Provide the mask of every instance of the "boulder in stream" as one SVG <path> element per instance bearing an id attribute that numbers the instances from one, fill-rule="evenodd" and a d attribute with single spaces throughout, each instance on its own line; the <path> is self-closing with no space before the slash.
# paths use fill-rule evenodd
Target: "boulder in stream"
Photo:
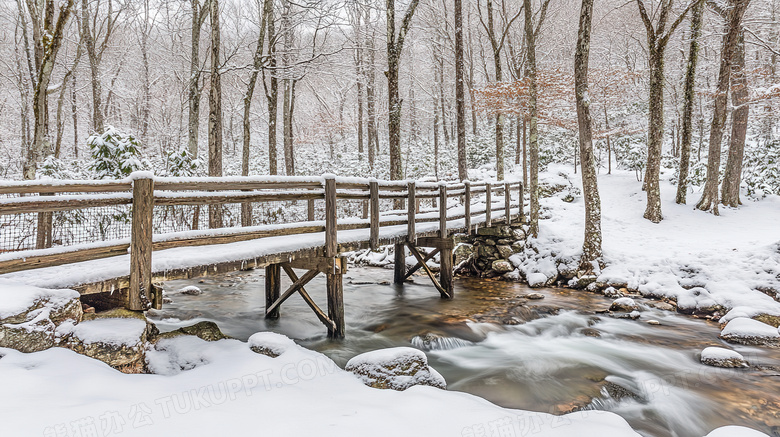
<path id="1" fill-rule="evenodd" d="M 701 353 L 700 361 L 704 364 L 715 367 L 730 368 L 748 368 L 748 363 L 740 353 L 729 349 L 718 347 L 706 347 Z"/>
<path id="2" fill-rule="evenodd" d="M 446 382 L 440 374 L 428 365 L 427 358 L 424 352 L 410 347 L 396 347 L 364 353 L 354 357 L 348 362 L 344 369 L 354 374 L 367 386 L 382 389 L 390 389 L 402 391 L 416 385 L 423 385 L 446 389 Z"/>
<path id="3" fill-rule="evenodd" d="M 780 346 L 780 333 L 777 328 L 762 322 L 745 317 L 737 317 L 728 322 L 721 332 L 720 337 L 728 342 L 753 345 Z"/>
<path id="4" fill-rule="evenodd" d="M 632 298 L 626 297 L 622 297 L 615 300 L 610 306 L 609 311 L 618 312 L 626 312 L 630 313 L 636 311 L 638 308 L 638 306 Z"/>

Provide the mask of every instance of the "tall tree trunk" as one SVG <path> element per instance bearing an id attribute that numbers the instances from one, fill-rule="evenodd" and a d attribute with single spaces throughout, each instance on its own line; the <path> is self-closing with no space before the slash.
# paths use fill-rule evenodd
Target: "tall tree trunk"
<path id="1" fill-rule="evenodd" d="M 48 90 L 57 56 L 62 44 L 64 36 L 64 30 L 73 8 L 73 0 L 69 0 L 60 6 L 60 10 L 55 25 L 54 18 L 55 5 L 53 1 L 49 0 L 43 6 L 44 11 L 28 11 L 31 15 L 34 28 L 34 34 L 37 70 L 35 76 L 33 95 L 34 132 L 31 146 L 27 150 L 26 158 L 23 164 L 23 179 L 35 179 L 38 166 L 47 153 L 51 153 L 51 142 L 49 134 L 48 117 Z M 46 17 L 38 15 L 43 13 Z"/>
<path id="2" fill-rule="evenodd" d="M 192 12 L 191 21 L 191 43 L 190 66 L 190 75 L 188 83 L 188 151 L 193 158 L 198 158 L 199 117 L 200 97 L 200 76 L 201 76 L 199 56 L 200 39 L 202 24 L 206 16 L 206 9 L 210 0 L 206 0 L 203 6 L 200 5 L 200 0 L 190 0 Z"/>
<path id="3" fill-rule="evenodd" d="M 209 123 L 208 127 L 209 143 L 209 164 L 208 175 L 214 177 L 222 176 L 222 124 L 222 97 L 220 63 L 220 37 L 219 0 L 211 0 L 210 6 L 211 28 L 211 66 L 210 77 L 211 83 L 209 95 Z M 213 229 L 222 227 L 222 212 L 221 205 L 209 205 L 209 227 Z"/>
<path id="4" fill-rule="evenodd" d="M 680 154 L 680 162 L 678 183 L 676 197 L 676 203 L 681 204 L 685 204 L 688 189 L 690 158 L 692 135 L 692 123 L 695 92 L 695 84 L 699 47 L 699 40 L 701 32 L 703 11 L 704 9 L 704 0 L 699 0 L 692 10 L 690 45 L 684 87 L 684 104 L 682 118 L 682 128 Z"/>
<path id="5" fill-rule="evenodd" d="M 366 31 L 366 49 L 368 53 L 367 71 L 364 74 L 366 78 L 366 106 L 367 116 L 368 158 L 370 172 L 373 174 L 375 160 L 375 156 L 378 152 L 379 148 L 378 141 L 378 130 L 376 122 L 376 98 L 375 94 L 376 84 L 376 65 L 374 47 L 374 36 L 373 31 L 370 36 Z M 366 23 L 370 22 L 370 8 L 366 8 Z"/>
<path id="6" fill-rule="evenodd" d="M 732 104 L 735 108 L 732 113 L 732 129 L 729 150 L 722 187 L 721 204 L 736 208 L 741 204 L 739 195 L 740 191 L 742 168 L 749 113 L 748 94 L 748 85 L 745 70 L 745 49 L 744 30 L 739 33 L 738 43 L 734 52 L 731 79 L 731 88 Z"/>
<path id="7" fill-rule="evenodd" d="M 529 231 L 534 238 L 538 237 L 539 227 L 539 185 L 538 181 L 539 171 L 538 113 L 537 102 L 538 97 L 535 35 L 533 21 L 533 13 L 530 0 L 523 0 L 525 17 L 525 29 L 529 84 L 529 130 L 530 168 L 530 184 L 529 188 L 530 198 L 530 226 Z"/>
<path id="8" fill-rule="evenodd" d="M 274 23 L 273 8 L 273 2 L 270 2 L 270 13 L 266 16 L 268 47 L 267 57 L 269 64 L 270 72 L 269 84 L 266 84 L 265 77 L 265 70 L 263 70 L 263 81 L 268 107 L 268 149 L 269 175 L 275 175 L 278 173 L 277 150 L 277 131 L 278 109 L 278 80 L 276 74 L 276 68 L 277 64 L 276 55 L 276 32 Z"/>
<path id="9" fill-rule="evenodd" d="M 73 126 L 73 144 L 74 156 L 77 160 L 79 156 L 79 149 L 78 120 L 78 110 L 77 99 L 76 84 L 77 86 L 75 71 L 72 77 L 70 101 L 71 101 L 71 111 Z"/>
<path id="10" fill-rule="evenodd" d="M 457 139 L 458 174 L 459 180 L 463 181 L 468 178 L 466 156 L 466 144 L 465 97 L 464 68 L 463 11 L 462 0 L 455 0 L 454 8 L 455 32 L 455 69 L 456 91 L 456 105 Z"/>
<path id="11" fill-rule="evenodd" d="M 357 135 L 359 162 L 363 160 L 365 150 L 364 125 L 364 98 L 365 70 L 363 57 L 363 28 L 362 24 L 363 18 L 362 6 L 356 3 L 354 17 L 356 21 L 354 25 L 355 41 L 355 51 L 354 55 L 356 79 L 357 123 Z"/>
<path id="12" fill-rule="evenodd" d="M 400 138 L 401 134 L 401 102 L 399 90 L 399 76 L 400 58 L 407 32 L 419 0 L 412 0 L 404 16 L 400 30 L 397 36 L 395 30 L 395 0 L 386 0 L 387 36 L 387 55 L 388 69 L 386 73 L 388 84 L 388 125 L 390 156 L 390 180 L 399 180 L 403 178 Z"/>
<path id="13" fill-rule="evenodd" d="M 660 185 L 660 171 L 664 126 L 664 62 L 665 46 L 660 46 L 654 42 L 650 46 L 649 60 L 650 68 L 648 153 L 644 187 L 646 191 L 647 203 L 644 217 L 654 223 L 659 223 L 663 218 L 661 208 Z"/>
<path id="14" fill-rule="evenodd" d="M 295 101 L 295 89 L 297 80 L 293 79 L 287 79 L 287 83 L 285 89 L 283 116 L 284 146 L 285 162 L 286 173 L 289 177 L 295 175 L 294 140 L 294 133 L 293 128 Z"/>
<path id="15" fill-rule="evenodd" d="M 500 37 L 497 37 L 495 30 L 493 7 L 493 0 L 486 0 L 488 20 L 487 28 L 488 34 L 491 44 L 494 64 L 495 82 L 499 83 L 503 81 L 501 51 L 502 53 L 502 45 L 499 41 Z M 503 113 L 499 113 L 495 118 L 495 123 L 496 177 L 499 181 L 504 179 L 504 143 L 503 132 L 505 117 Z"/>
<path id="16" fill-rule="evenodd" d="M 601 244 L 602 240 L 601 227 L 601 208 L 592 138 L 592 125 L 588 87 L 588 67 L 593 4 L 593 0 L 582 0 L 578 37 L 574 63 L 576 101 L 579 132 L 579 147 L 581 159 L 583 191 L 585 206 L 585 226 L 583 252 L 580 262 L 580 271 L 584 273 L 592 273 L 595 269 L 595 264 L 602 256 Z"/>
<path id="17" fill-rule="evenodd" d="M 732 64 L 738 43 L 741 30 L 741 21 L 746 9 L 749 4 L 749 0 L 732 0 L 726 19 L 726 33 L 723 38 L 720 66 L 712 120 L 710 132 L 708 156 L 707 177 L 701 198 L 696 206 L 699 210 L 710 211 L 715 215 L 719 215 L 718 206 L 719 201 L 718 195 L 721 155 L 721 145 L 724 127 L 727 115 L 727 103 Z"/>
<path id="18" fill-rule="evenodd" d="M 90 12 L 87 1 L 82 0 L 81 13 L 82 11 L 82 35 L 81 37 L 84 42 L 88 56 L 90 66 L 92 98 L 92 108 L 93 112 L 92 123 L 92 130 L 96 133 L 101 134 L 105 131 L 102 97 L 102 81 L 100 71 L 101 55 L 98 50 L 93 32 L 90 23 Z"/>
<path id="19" fill-rule="evenodd" d="M 143 75 L 143 98 L 141 120 L 141 139 L 142 145 L 147 146 L 148 142 L 148 136 L 150 119 L 151 89 L 150 66 L 148 48 L 148 44 L 150 28 L 149 17 L 149 0 L 145 0 L 143 6 L 144 11 L 143 16 L 144 23 L 142 27 L 141 44 L 141 48 Z"/>

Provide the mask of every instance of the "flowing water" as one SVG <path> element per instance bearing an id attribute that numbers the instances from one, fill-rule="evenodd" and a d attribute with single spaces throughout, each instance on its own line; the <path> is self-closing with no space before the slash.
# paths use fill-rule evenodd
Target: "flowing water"
<path id="1" fill-rule="evenodd" d="M 353 268 L 345 277 L 346 340 L 328 341 L 325 329 L 297 294 L 283 304 L 279 321 L 265 321 L 263 272 L 258 270 L 196 280 L 167 282 L 165 286 L 174 301 L 151 316 L 163 331 L 203 320 L 215 321 L 228 336 L 244 340 L 257 331 L 269 330 L 285 334 L 306 347 L 326 354 L 343 367 L 347 360 L 360 353 L 385 347 L 414 346 L 427 351 L 430 364 L 447 379 L 448 389 L 472 393 L 505 407 L 560 414 L 581 408 L 610 410 L 624 417 L 642 436 L 702 436 L 718 426 L 744 425 L 780 437 L 780 350 L 728 344 L 718 339 L 718 324 L 650 307 L 652 301 L 638 300 L 642 307 L 639 320 L 618 319 L 603 312 L 612 302 L 604 296 L 566 289 L 531 290 L 521 284 L 459 277 L 455 282 L 455 300 L 442 300 L 426 278 L 417 276 L 403 287 L 392 285 L 392 270 L 373 268 Z M 749 369 L 722 369 L 700 365 L 697 354 L 707 346 L 721 346 L 737 350 L 754 366 Z M 305 288 L 324 309 L 325 280 L 321 275 Z M 192 296 L 174 292 L 188 285 L 197 285 L 204 294 Z M 521 296 L 538 291 L 546 297 L 542 300 L 528 300 Z"/>

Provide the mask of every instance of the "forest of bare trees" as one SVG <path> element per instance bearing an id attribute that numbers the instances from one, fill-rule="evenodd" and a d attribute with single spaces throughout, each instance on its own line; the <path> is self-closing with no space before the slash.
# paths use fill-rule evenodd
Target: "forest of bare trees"
<path id="1" fill-rule="evenodd" d="M 481 169 L 497 179 L 522 174 L 530 200 L 530 233 L 537 235 L 539 215 L 539 172 L 550 162 L 568 163 L 581 171 L 589 225 L 584 253 L 588 263 L 600 257 L 597 174 L 611 173 L 614 166 L 636 172 L 646 191 L 644 218 L 656 223 L 663 220 L 659 182 L 663 167 L 672 170 L 679 204 L 696 195 L 696 208 L 717 214 L 719 206 L 739 207 L 746 155 L 756 167 L 756 150 L 766 152 L 764 181 L 750 182 L 746 192 L 771 192 L 780 181 L 777 156 L 780 34 L 780 0 L 671 0 L 592 3 L 563 0 L 310 0 L 299 2 L 289 0 L 7 0 L 0 3 L 0 109 L 0 169 L 4 178 L 86 177 L 95 153 L 106 153 L 94 139 L 111 128 L 132 136 L 139 166 L 167 175 L 305 174 L 332 171 L 350 175 L 401 178 L 467 179 L 469 169 Z"/>

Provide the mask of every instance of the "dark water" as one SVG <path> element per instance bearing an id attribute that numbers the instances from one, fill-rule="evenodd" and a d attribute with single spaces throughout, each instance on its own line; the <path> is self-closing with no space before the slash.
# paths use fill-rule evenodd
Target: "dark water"
<path id="1" fill-rule="evenodd" d="M 718 426 L 739 425 L 751 427 L 773 436 L 780 436 L 780 350 L 731 345 L 718 340 L 718 324 L 648 307 L 653 301 L 637 300 L 643 306 L 639 320 L 617 319 L 598 312 L 608 308 L 611 301 L 603 296 L 564 289 L 531 290 L 521 284 L 466 278 L 455 280 L 455 300 L 442 300 L 425 277 L 417 276 L 402 288 L 391 284 L 392 270 L 373 268 L 353 268 L 345 277 L 346 340 L 334 342 L 327 340 L 325 329 L 299 296 L 293 296 L 283 305 L 279 321 L 265 321 L 263 271 L 242 272 L 196 281 L 170 281 L 165 288 L 175 301 L 151 316 L 163 331 L 203 320 L 214 320 L 227 335 L 244 340 L 257 331 L 271 330 L 289 336 L 305 347 L 323 352 L 342 366 L 358 353 L 388 347 L 412 345 L 426 350 L 431 365 L 445 377 L 449 389 L 472 393 L 505 407 L 561 414 L 577 408 L 607 409 L 621 415 L 640 433 L 647 436 L 702 436 Z M 699 364 L 698 353 L 707 346 L 721 346 L 737 350 L 756 367 L 742 370 L 717 369 Z M 324 277 L 318 277 L 305 288 L 321 307 L 326 309 Z M 194 297 L 175 292 L 186 285 L 198 285 L 204 293 Z M 528 300 L 519 296 L 541 291 L 544 300 Z M 649 325 L 649 320 L 656 320 L 662 325 Z"/>

